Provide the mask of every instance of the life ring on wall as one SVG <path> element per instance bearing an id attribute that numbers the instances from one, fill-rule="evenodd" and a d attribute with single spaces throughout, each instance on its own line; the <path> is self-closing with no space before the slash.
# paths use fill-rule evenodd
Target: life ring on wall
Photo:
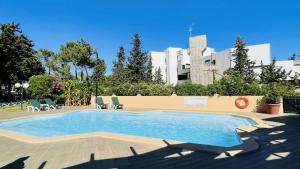
<path id="1" fill-rule="evenodd" d="M 235 101 L 235 103 L 236 107 L 240 109 L 244 109 L 249 105 L 249 101 L 247 97 L 239 96 Z M 241 103 L 242 100 L 243 103 Z"/>

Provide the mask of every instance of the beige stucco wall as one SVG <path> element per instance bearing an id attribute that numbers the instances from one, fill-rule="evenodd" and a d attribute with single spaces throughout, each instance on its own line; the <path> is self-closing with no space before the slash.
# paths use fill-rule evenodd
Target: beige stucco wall
<path id="1" fill-rule="evenodd" d="M 152 109 L 173 110 L 199 111 L 216 112 L 265 112 L 265 103 L 262 96 L 246 96 L 249 100 L 249 106 L 244 109 L 240 109 L 235 106 L 235 100 L 238 96 L 211 96 L 213 97 L 207 96 L 178 96 L 173 96 L 118 96 L 120 103 L 124 104 L 124 108 L 148 108 Z M 207 103 L 204 105 L 184 105 L 184 98 L 203 98 L 207 100 Z M 111 103 L 111 96 L 101 96 L 105 103 Z M 95 106 L 95 97 L 93 96 L 91 100 L 92 106 Z M 284 112 L 283 111 L 283 107 L 281 103 L 280 113 Z"/>

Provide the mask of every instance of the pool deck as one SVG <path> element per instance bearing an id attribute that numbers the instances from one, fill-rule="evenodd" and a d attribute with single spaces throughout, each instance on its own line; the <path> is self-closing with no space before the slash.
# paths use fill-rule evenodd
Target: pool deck
<path id="1" fill-rule="evenodd" d="M 250 116 L 262 120 L 271 127 L 267 128 L 257 129 L 249 134 L 259 143 L 260 147 L 256 152 L 233 157 L 226 153 L 215 154 L 202 151 L 193 151 L 168 146 L 162 146 L 149 143 L 95 136 L 94 137 L 82 138 L 60 141 L 41 143 L 30 143 L 0 136 L 0 167 L 7 168 L 84 168 L 167 168 L 250 168 L 300 168 L 300 116 L 292 115 L 278 116 L 256 113 L 243 113 L 241 114 L 235 113 L 233 114 Z M 77 110 L 85 109 L 90 107 L 65 107 L 64 109 L 48 111 L 34 112 L 20 112 L 12 113 L 0 112 L 0 120 L 6 120 L 44 114 L 54 114 Z M 127 111 L 155 111 L 149 109 L 145 110 L 128 108 Z"/>

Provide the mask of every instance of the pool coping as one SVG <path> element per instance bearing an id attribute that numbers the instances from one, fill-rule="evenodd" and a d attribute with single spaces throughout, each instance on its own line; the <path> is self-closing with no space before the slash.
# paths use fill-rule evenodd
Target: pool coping
<path id="1" fill-rule="evenodd" d="M 252 119 L 256 124 L 252 126 L 243 126 L 235 129 L 237 133 L 243 142 L 241 145 L 230 147 L 223 147 L 191 143 L 184 142 L 172 140 L 167 140 L 155 138 L 122 134 L 117 133 L 105 132 L 101 132 L 87 133 L 58 136 L 44 138 L 36 137 L 29 135 L 4 129 L 0 129 L 0 136 L 2 136 L 13 139 L 18 141 L 30 143 L 34 144 L 39 143 L 49 143 L 56 142 L 73 140 L 78 139 L 87 139 L 97 137 L 118 140 L 155 145 L 160 147 L 164 147 L 168 146 L 173 147 L 185 149 L 197 151 L 202 151 L 219 154 L 224 153 L 228 156 L 232 156 L 244 154 L 249 153 L 255 151 L 259 148 L 259 144 L 255 140 L 249 133 L 259 128 L 270 128 L 262 120 L 257 118 L 245 115 L 239 115 L 226 113 L 222 113 L 216 112 L 215 114 L 224 114 L 245 117 Z M 33 117 L 38 116 L 53 116 L 58 115 L 56 114 L 46 115 L 38 114 L 40 115 L 36 115 L 23 117 L 6 120 L 1 120 L 0 122 Z M 64 112 L 58 114 L 62 114 L 79 111 L 79 110 L 72 111 Z M 123 112 L 132 112 L 139 113 L 134 111 L 129 111 L 123 110 Z M 168 110 L 154 110 L 159 111 L 168 112 Z M 196 111 L 182 111 L 185 112 L 194 112 Z M 206 113 L 208 112 L 195 112 L 197 113 Z M 154 111 L 142 111 L 145 112 L 154 112 Z M 97 110 L 95 109 L 89 109 L 92 110 Z M 112 109 L 108 111 L 113 111 Z"/>

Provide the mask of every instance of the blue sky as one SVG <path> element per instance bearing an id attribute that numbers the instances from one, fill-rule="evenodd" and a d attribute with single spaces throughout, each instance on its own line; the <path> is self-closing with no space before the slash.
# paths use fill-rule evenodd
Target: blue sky
<path id="1" fill-rule="evenodd" d="M 115 60 L 118 47 L 122 45 L 129 51 L 131 47 L 131 38 L 134 32 L 140 33 L 143 44 L 143 49 L 146 51 L 157 50 L 155 51 L 163 50 L 169 46 L 176 47 L 187 47 L 189 34 L 188 27 L 193 23 L 193 35 L 207 34 L 208 41 L 208 45 L 215 48 L 219 51 L 233 46 L 236 36 L 241 35 L 248 44 L 267 43 L 271 43 L 272 51 L 272 55 L 281 60 L 287 58 L 293 53 L 300 54 L 300 2 L 296 0 L 275 1 L 263 0 L 209 0 L 205 1 L 197 0 L 111 0 L 104 1 L 98 0 L 29 0 L 25 1 L 17 0 L 0 0 L 0 23 L 13 22 L 20 23 L 24 33 L 35 42 L 36 48 L 47 48 L 56 51 L 59 49 L 60 45 L 68 41 L 77 40 L 82 38 L 91 43 L 94 47 L 99 49 L 100 55 L 104 58 L 107 65 L 107 71 L 110 75 L 113 60 Z"/>

